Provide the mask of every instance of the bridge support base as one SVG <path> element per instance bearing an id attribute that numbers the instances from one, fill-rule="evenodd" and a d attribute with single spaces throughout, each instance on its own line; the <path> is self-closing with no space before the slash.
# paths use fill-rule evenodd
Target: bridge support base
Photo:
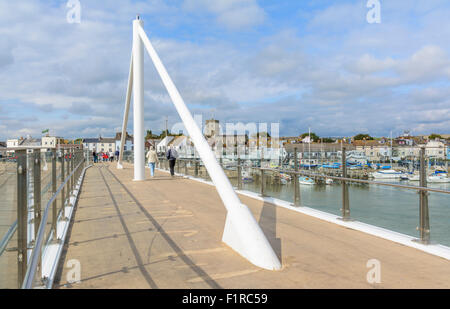
<path id="1" fill-rule="evenodd" d="M 252 214 L 246 205 L 241 204 L 240 207 L 236 207 L 238 210 L 229 211 L 227 215 L 222 241 L 256 266 L 269 270 L 281 270 L 281 264 L 266 237 L 263 233 Z"/>

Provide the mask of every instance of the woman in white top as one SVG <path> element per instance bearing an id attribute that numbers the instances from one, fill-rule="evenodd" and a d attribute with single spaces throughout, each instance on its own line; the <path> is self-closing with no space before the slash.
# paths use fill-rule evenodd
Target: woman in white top
<path id="1" fill-rule="evenodd" d="M 152 145 L 150 149 L 147 153 L 146 156 L 149 168 L 150 168 L 150 173 L 152 178 L 154 176 L 155 164 L 159 161 L 158 158 L 157 154 L 154 147 Z"/>

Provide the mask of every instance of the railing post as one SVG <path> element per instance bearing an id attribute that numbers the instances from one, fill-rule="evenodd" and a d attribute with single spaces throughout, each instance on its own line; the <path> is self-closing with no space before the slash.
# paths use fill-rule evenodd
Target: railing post
<path id="1" fill-rule="evenodd" d="M 34 246 L 33 250 L 41 251 L 41 248 L 36 247 L 37 236 L 38 232 L 41 222 L 41 159 L 40 157 L 41 153 L 40 149 L 35 149 L 33 156 L 33 187 L 34 191 L 33 194 L 34 202 L 33 200 L 34 226 Z M 37 271 L 39 274 L 42 268 L 42 262 L 40 258 L 37 267 Z"/>
<path id="2" fill-rule="evenodd" d="M 185 176 L 189 175 L 188 174 L 187 164 L 188 160 L 186 160 L 188 159 L 184 160 L 184 166 L 185 172 Z"/>
<path id="3" fill-rule="evenodd" d="M 56 149 L 53 149 L 52 152 L 52 191 L 53 195 L 56 193 L 57 185 L 56 160 Z M 55 198 L 53 203 L 52 206 L 52 229 L 55 242 L 57 239 L 57 199 Z"/>
<path id="4" fill-rule="evenodd" d="M 28 198 L 27 191 L 28 191 L 27 184 L 27 163 L 26 150 L 18 150 L 14 153 L 17 155 L 17 225 L 18 253 L 18 287 L 21 288 L 27 269 L 27 202 Z"/>
<path id="5" fill-rule="evenodd" d="M 61 190 L 61 218 L 64 219 L 65 217 L 65 201 L 66 197 L 65 192 L 65 186 L 64 184 Z M 63 149 L 61 149 L 61 183 L 63 183 L 65 178 L 65 150 Z"/>
<path id="6" fill-rule="evenodd" d="M 33 188 L 34 190 L 33 195 L 34 201 L 33 200 L 34 207 L 33 205 L 34 212 L 33 210 L 34 216 L 34 234 L 36 238 L 41 220 L 41 170 L 40 149 L 35 149 L 33 155 Z"/>
<path id="7" fill-rule="evenodd" d="M 70 157 L 71 167 L 70 172 L 73 172 L 75 168 L 75 149 L 71 148 L 70 153 L 71 153 Z M 69 194 L 69 204 L 70 202 L 70 198 L 73 194 L 75 185 L 74 180 L 75 182 L 75 173 L 73 173 L 70 180 L 71 194 Z"/>
<path id="8" fill-rule="evenodd" d="M 265 175 L 264 170 L 261 166 L 260 170 L 261 172 L 261 189 L 260 196 L 262 197 L 266 197 L 265 192 Z"/>
<path id="9" fill-rule="evenodd" d="M 238 190 L 241 190 L 242 188 L 242 179 L 241 164 L 241 160 L 238 156 L 237 163 L 237 184 Z"/>
<path id="10" fill-rule="evenodd" d="M 66 163 L 67 169 L 67 173 L 66 177 L 70 175 L 71 171 L 71 149 L 67 149 L 67 165 Z M 70 204 L 71 188 L 71 184 L 70 186 L 71 181 L 71 177 L 70 176 L 67 182 L 67 191 L 66 189 L 67 197 L 66 195 L 67 199 L 68 205 Z"/>
<path id="11" fill-rule="evenodd" d="M 70 203 L 70 189 L 71 191 L 70 182 L 70 178 L 69 176 L 68 181 L 66 184 L 66 196 L 67 204 L 69 207 Z M 67 169 L 67 173 L 66 177 L 70 175 L 71 169 L 71 164 L 70 159 L 71 161 L 70 154 L 70 149 L 67 149 L 67 165 L 66 163 Z"/>
<path id="12" fill-rule="evenodd" d="M 198 177 L 199 171 L 199 163 L 196 158 L 195 160 L 195 174 L 194 172 L 195 177 Z"/>
<path id="13" fill-rule="evenodd" d="M 297 148 L 294 148 L 294 167 L 295 173 L 293 174 L 294 186 L 294 201 L 293 206 L 300 206 L 300 190 L 298 177 L 300 176 L 296 173 L 299 171 L 298 158 Z"/>
<path id="14" fill-rule="evenodd" d="M 428 192 L 424 190 L 419 190 L 420 198 L 420 225 L 419 229 L 420 233 L 420 242 L 424 244 L 429 244 L 430 240 L 430 230 L 429 219 L 428 196 Z M 421 146 L 420 153 L 420 187 L 427 187 L 427 179 L 425 155 L 425 148 Z"/>
<path id="15" fill-rule="evenodd" d="M 342 180 L 342 210 L 341 208 L 342 213 L 342 217 L 341 219 L 345 221 L 350 221 L 350 219 L 349 197 L 348 188 L 346 180 Z M 342 149 L 342 177 L 345 178 L 347 177 L 346 158 L 346 149 L 344 146 Z"/>

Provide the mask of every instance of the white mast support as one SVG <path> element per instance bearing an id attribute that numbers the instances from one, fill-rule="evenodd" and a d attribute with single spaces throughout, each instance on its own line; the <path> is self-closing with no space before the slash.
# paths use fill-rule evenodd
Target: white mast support
<path id="1" fill-rule="evenodd" d="M 193 141 L 196 148 L 228 212 L 222 241 L 227 244 L 255 265 L 268 270 L 277 270 L 281 269 L 281 264 L 278 258 L 264 234 L 247 206 L 242 204 L 221 167 L 218 163 L 214 155 L 174 84 L 144 31 L 140 26 L 139 33 L 144 44 L 177 110 L 182 120 L 184 125 Z"/>
<path id="2" fill-rule="evenodd" d="M 122 127 L 121 140 L 119 155 L 117 166 L 118 169 L 122 169 L 123 167 L 122 163 L 123 157 L 124 146 L 126 142 L 126 132 L 128 120 L 130 106 L 131 96 L 133 84 L 133 53 L 131 53 L 130 65 L 129 70 L 128 81 L 125 105 L 123 123 Z"/>
<path id="3" fill-rule="evenodd" d="M 133 20 L 133 93 L 134 97 L 133 104 L 134 128 L 133 135 L 134 133 L 134 181 L 140 181 L 145 180 L 145 167 L 144 121 L 144 74 L 143 45 L 139 34 L 139 30 L 143 25 L 143 21 L 139 19 Z"/>

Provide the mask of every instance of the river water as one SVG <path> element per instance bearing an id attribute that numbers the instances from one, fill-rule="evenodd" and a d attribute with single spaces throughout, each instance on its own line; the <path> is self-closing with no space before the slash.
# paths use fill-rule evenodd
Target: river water
<path id="1" fill-rule="evenodd" d="M 349 184 L 349 202 L 352 219 L 419 238 L 419 231 L 415 228 L 419 227 L 419 194 L 414 190 L 368 184 Z M 332 185 L 300 185 L 300 193 L 301 205 L 337 215 L 341 215 L 342 197 L 342 188 L 340 184 L 336 183 Z M 439 243 L 450 247 L 450 194 L 430 192 L 429 201 L 430 230 L 432 243 Z M 272 197 L 292 202 L 294 197 L 293 182 L 283 185 L 277 185 L 266 183 L 265 194 Z M 255 192 L 260 192 L 260 182 L 243 183 L 243 189 Z M 432 183 L 427 186 L 450 191 L 450 183 L 438 184 Z M 395 183 L 417 186 L 419 182 L 389 181 Z"/>

